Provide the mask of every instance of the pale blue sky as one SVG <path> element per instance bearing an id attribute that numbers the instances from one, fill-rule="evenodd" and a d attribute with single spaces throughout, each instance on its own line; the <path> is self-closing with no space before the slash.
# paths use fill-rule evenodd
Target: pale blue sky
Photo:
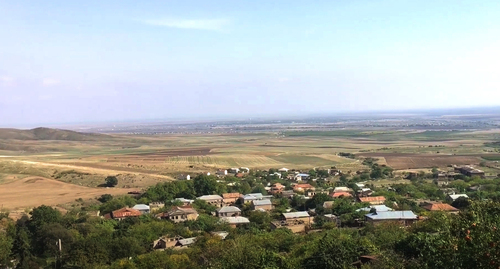
<path id="1" fill-rule="evenodd" d="M 352 111 L 491 106 L 500 106 L 500 1 L 460 1 L 351 0 L 321 1 L 185 1 L 51 1 L 0 0 L 0 126 L 36 125 L 54 123 L 111 121 L 116 120 L 251 116 L 326 113 Z"/>

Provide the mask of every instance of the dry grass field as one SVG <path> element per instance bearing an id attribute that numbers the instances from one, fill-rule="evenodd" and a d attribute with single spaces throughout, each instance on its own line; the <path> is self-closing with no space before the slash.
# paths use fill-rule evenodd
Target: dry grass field
<path id="1" fill-rule="evenodd" d="M 86 199 L 95 198 L 103 194 L 119 195 L 124 194 L 133 189 L 114 188 L 90 188 L 66 183 L 44 177 L 32 176 L 34 177 L 16 178 L 10 178 L 8 183 L 0 184 L 0 207 L 12 210 L 23 208 L 35 207 L 42 204 L 54 206 L 71 202 L 78 198 Z"/>

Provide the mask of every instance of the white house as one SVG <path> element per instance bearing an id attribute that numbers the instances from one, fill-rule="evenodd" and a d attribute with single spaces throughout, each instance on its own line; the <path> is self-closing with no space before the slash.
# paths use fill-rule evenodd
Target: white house
<path id="1" fill-rule="evenodd" d="M 290 170 L 286 168 L 282 168 L 277 170 L 279 171 L 277 172 L 287 172 Z"/>

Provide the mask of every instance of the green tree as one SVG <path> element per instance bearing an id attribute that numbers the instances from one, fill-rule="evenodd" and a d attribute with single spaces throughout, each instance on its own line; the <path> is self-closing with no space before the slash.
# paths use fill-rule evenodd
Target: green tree
<path id="1" fill-rule="evenodd" d="M 105 181 L 105 185 L 108 187 L 115 187 L 118 183 L 118 178 L 117 180 L 116 176 L 110 176 L 106 177 Z"/>
<path id="2" fill-rule="evenodd" d="M 0 231 L 0 267 L 5 267 L 6 269 L 10 262 L 11 251 L 13 247 L 13 239 L 8 236 L 7 233 L 3 232 Z"/>
<path id="3" fill-rule="evenodd" d="M 98 201 L 102 202 L 100 203 L 105 203 L 111 200 L 112 198 L 113 200 L 113 196 L 110 194 L 105 194 L 101 195 L 98 199 Z"/>
<path id="4" fill-rule="evenodd" d="M 194 189 L 197 196 L 216 194 L 219 190 L 218 185 L 219 185 L 215 177 L 211 176 L 201 175 L 199 175 L 193 179 Z"/>

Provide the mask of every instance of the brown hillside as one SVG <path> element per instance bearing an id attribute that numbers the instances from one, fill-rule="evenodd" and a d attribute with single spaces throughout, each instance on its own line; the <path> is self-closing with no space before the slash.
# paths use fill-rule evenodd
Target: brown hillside
<path id="1" fill-rule="evenodd" d="M 82 133 L 73 131 L 57 129 L 45 128 L 37 128 L 29 130 L 9 129 L 0 128 L 0 139 L 30 140 L 55 140 L 78 141 L 90 141 L 105 140 L 112 139 L 112 137 L 104 134 Z"/>

